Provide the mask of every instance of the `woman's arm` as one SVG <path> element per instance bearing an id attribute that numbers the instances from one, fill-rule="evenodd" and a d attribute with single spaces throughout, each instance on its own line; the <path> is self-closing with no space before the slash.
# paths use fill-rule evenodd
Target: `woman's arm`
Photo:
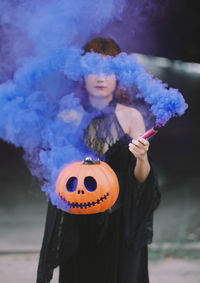
<path id="1" fill-rule="evenodd" d="M 131 143 L 129 145 L 129 150 L 132 152 L 136 159 L 136 165 L 134 170 L 134 174 L 138 182 L 141 183 L 145 181 L 150 171 L 150 165 L 148 159 L 147 153 L 149 146 L 149 142 L 146 140 L 142 138 L 138 138 L 140 139 L 133 139 Z"/>
<path id="2" fill-rule="evenodd" d="M 134 170 L 134 174 L 138 182 L 140 183 L 144 182 L 148 175 L 150 171 L 150 165 L 148 159 L 147 153 L 149 146 L 149 142 L 146 140 L 140 137 L 144 132 L 145 134 L 145 126 L 143 118 L 140 112 L 134 108 L 129 107 L 119 104 L 118 103 L 116 110 L 116 115 L 121 125 L 125 132 L 133 138 L 132 142 L 129 145 L 129 149 L 135 157 L 136 159 L 136 165 Z"/>
<path id="3" fill-rule="evenodd" d="M 129 145 L 129 149 L 135 157 L 136 159 L 136 165 L 134 170 L 134 174 L 138 182 L 141 183 L 145 181 L 150 171 L 150 166 L 147 153 L 149 148 L 149 142 L 141 137 L 141 136 L 145 131 L 145 126 L 143 118 L 141 114 L 137 109 L 131 108 L 131 112 L 129 116 L 129 121 L 131 137 L 133 138 L 132 142 Z"/>

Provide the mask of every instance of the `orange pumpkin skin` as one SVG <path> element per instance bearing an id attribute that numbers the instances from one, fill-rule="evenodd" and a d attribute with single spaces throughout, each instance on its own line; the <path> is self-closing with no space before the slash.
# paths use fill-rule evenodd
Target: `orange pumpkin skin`
<path id="1" fill-rule="evenodd" d="M 56 190 L 59 194 L 64 202 L 66 206 L 66 212 L 73 214 L 93 214 L 103 212 L 107 210 L 113 206 L 117 199 L 119 194 L 119 183 L 116 174 L 108 164 L 102 161 L 96 163 L 84 164 L 82 160 L 81 162 L 76 162 L 69 165 L 64 168 L 59 175 L 56 184 Z"/>

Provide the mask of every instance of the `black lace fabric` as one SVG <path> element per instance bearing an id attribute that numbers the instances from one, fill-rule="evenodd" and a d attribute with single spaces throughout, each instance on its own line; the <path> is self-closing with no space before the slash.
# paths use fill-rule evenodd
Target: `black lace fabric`
<path id="1" fill-rule="evenodd" d="M 124 135 L 124 133 L 113 109 L 111 112 L 106 114 L 104 113 L 100 116 L 94 119 L 93 121 L 85 132 L 84 136 L 84 140 L 88 147 L 89 147 L 96 153 L 97 153 L 100 160 L 111 147 L 114 144 Z"/>

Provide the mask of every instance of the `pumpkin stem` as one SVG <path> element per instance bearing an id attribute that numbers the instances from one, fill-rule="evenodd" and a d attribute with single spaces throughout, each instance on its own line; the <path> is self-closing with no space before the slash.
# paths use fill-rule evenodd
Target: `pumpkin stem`
<path id="1" fill-rule="evenodd" d="M 94 159 L 90 157 L 86 157 L 83 163 L 85 165 L 90 165 L 99 164 L 100 163 L 100 159 L 94 160 Z"/>

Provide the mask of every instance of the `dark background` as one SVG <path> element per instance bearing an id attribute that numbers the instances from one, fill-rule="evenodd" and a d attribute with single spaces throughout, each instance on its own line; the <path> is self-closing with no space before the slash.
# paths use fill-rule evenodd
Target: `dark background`
<path id="1" fill-rule="evenodd" d="M 129 4 L 123 15 L 123 22 L 119 21 L 116 21 L 112 24 L 115 25 L 115 31 L 112 33 L 117 35 L 124 30 L 124 35 L 120 41 L 119 39 L 120 46 L 127 51 L 141 53 L 149 55 L 160 56 L 183 61 L 194 62 L 200 62 L 200 20 L 199 16 L 200 10 L 200 2 L 197 0 L 153 0 L 149 1 L 141 0 L 145 3 L 141 9 L 139 0 L 129 0 Z M 139 12 L 135 13 L 136 7 Z M 130 27 L 127 29 L 127 24 Z"/>

